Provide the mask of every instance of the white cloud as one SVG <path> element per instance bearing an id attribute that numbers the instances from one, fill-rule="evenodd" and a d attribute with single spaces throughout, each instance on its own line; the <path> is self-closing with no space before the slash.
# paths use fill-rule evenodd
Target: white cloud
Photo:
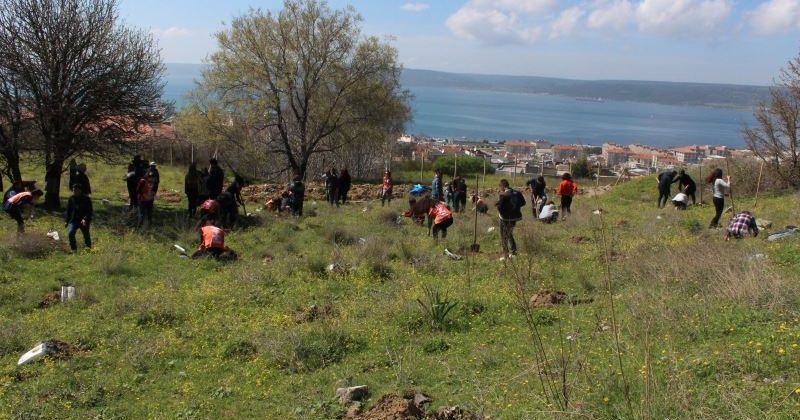
<path id="1" fill-rule="evenodd" d="M 578 6 L 569 8 L 562 11 L 559 16 L 551 25 L 551 29 L 550 38 L 553 39 L 560 37 L 568 36 L 572 34 L 580 22 L 585 13 L 584 9 Z"/>
<path id="2" fill-rule="evenodd" d="M 748 21 L 750 25 L 757 33 L 766 34 L 784 32 L 800 28 L 800 0 L 769 0 L 747 14 Z"/>
<path id="3" fill-rule="evenodd" d="M 477 40 L 489 44 L 499 44 L 533 42 L 539 39 L 542 31 L 539 25 L 533 22 L 535 18 L 553 9 L 557 6 L 556 0 L 470 0 L 446 20 L 446 26 L 457 36 L 472 40 Z"/>
<path id="4" fill-rule="evenodd" d="M 408 12 L 421 12 L 430 8 L 430 5 L 426 3 L 419 3 L 409 2 L 402 5 L 401 9 Z"/>
<path id="5" fill-rule="evenodd" d="M 164 29 L 156 28 L 151 30 L 151 33 L 155 36 L 161 39 L 166 39 L 183 38 L 188 37 L 192 35 L 192 31 L 186 28 L 178 27 L 169 27 L 171 28 Z"/>
<path id="6" fill-rule="evenodd" d="M 634 7 L 629 0 L 616 0 L 612 1 L 597 1 L 593 10 L 587 18 L 587 27 L 591 29 L 621 29 L 628 25 L 634 18 Z"/>
<path id="7" fill-rule="evenodd" d="M 675 35 L 702 34 L 712 32 L 718 28 L 729 16 L 732 10 L 731 0 L 643 0 L 636 8 L 636 20 L 641 31 L 667 35 Z"/>

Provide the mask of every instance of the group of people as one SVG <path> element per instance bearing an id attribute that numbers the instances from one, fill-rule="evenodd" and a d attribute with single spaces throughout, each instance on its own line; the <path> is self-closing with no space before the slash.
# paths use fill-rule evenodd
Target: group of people
<path id="1" fill-rule="evenodd" d="M 303 214 L 303 210 L 305 197 L 305 192 L 306 188 L 300 176 L 295 176 L 292 181 L 281 194 L 279 197 L 274 197 L 268 198 L 264 206 L 265 209 L 279 213 L 284 212 L 300 218 Z M 329 192 L 326 189 L 326 194 Z"/>
<path id="2" fill-rule="evenodd" d="M 467 196 L 467 190 L 468 190 L 465 178 L 461 176 L 457 176 L 449 183 L 445 183 L 445 187 L 444 194 L 446 203 L 451 206 L 455 212 L 462 212 L 466 210 Z"/>
<path id="3" fill-rule="evenodd" d="M 559 220 L 559 214 L 562 220 L 569 214 L 571 214 L 571 205 L 574 197 L 578 192 L 578 186 L 573 180 L 571 174 L 565 173 L 561 176 L 561 181 L 555 190 L 555 194 L 560 197 L 560 207 L 556 207 L 554 200 L 548 200 L 547 190 L 547 185 L 544 176 L 532 177 L 526 183 L 526 189 L 531 192 L 532 208 L 533 216 L 544 223 L 553 223 Z"/>
<path id="4" fill-rule="evenodd" d="M 352 185 L 352 180 L 347 168 L 343 168 L 339 174 L 336 168 L 332 168 L 329 170 L 322 176 L 325 184 L 325 193 L 327 202 L 332 206 L 337 206 L 346 204 L 348 198 L 348 194 Z"/>
<path id="5" fill-rule="evenodd" d="M 140 155 L 136 155 L 128 165 L 124 179 L 126 183 L 129 199 L 129 210 L 137 210 L 137 228 L 149 227 L 152 223 L 154 204 L 160 183 L 160 175 L 155 162 L 150 162 L 142 159 Z"/>

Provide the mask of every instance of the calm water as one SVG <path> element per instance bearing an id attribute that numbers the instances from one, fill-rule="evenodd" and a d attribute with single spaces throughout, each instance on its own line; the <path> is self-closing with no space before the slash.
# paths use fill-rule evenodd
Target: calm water
<path id="1" fill-rule="evenodd" d="M 663 147 L 696 144 L 718 144 L 740 147 L 744 144 L 740 132 L 743 124 L 755 124 L 752 115 L 749 111 L 695 107 L 685 107 L 629 102 L 584 102 L 566 97 L 438 88 L 412 87 L 414 118 L 406 132 L 437 137 L 464 138 L 477 140 L 544 139 L 555 142 L 597 144 L 604 142 L 639 143 Z M 184 96 L 193 86 L 190 78 L 171 78 L 164 95 L 181 106 Z"/>
<path id="2" fill-rule="evenodd" d="M 597 144 L 608 141 L 625 144 L 638 143 L 664 147 L 697 144 L 719 144 L 739 147 L 744 145 L 740 132 L 744 123 L 754 125 L 753 113 L 746 111 L 697 107 L 686 107 L 630 102 L 585 102 L 566 97 L 438 88 L 412 88 L 414 119 L 408 132 L 436 137 L 464 137 L 470 139 L 544 139 L 555 142 Z"/>

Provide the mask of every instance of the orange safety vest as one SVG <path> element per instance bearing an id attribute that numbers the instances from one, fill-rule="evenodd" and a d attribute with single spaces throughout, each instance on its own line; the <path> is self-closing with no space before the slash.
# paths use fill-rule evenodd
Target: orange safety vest
<path id="1" fill-rule="evenodd" d="M 33 197 L 31 192 L 23 192 L 14 195 L 8 199 L 8 203 L 15 206 L 23 200 L 27 198 Z"/>
<path id="2" fill-rule="evenodd" d="M 430 217 L 434 217 L 434 224 L 438 224 L 444 221 L 452 218 L 452 213 L 447 207 L 445 203 L 439 202 L 436 206 L 430 209 L 429 212 Z"/>
<path id="3" fill-rule="evenodd" d="M 205 226 L 201 228 L 202 241 L 200 249 L 224 249 L 224 230 L 221 229 L 215 226 Z"/>

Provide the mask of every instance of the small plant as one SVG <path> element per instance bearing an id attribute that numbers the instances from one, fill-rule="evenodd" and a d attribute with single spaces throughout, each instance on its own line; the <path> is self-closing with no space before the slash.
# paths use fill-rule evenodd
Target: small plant
<path id="1" fill-rule="evenodd" d="M 257 353 L 257 349 L 255 345 L 250 342 L 246 341 L 237 341 L 232 343 L 231 343 L 225 348 L 224 353 L 224 357 L 227 359 L 245 359 L 253 357 Z"/>
<path id="2" fill-rule="evenodd" d="M 457 304 L 459 302 L 452 302 L 443 297 L 439 290 L 423 286 L 425 297 L 425 302 L 421 299 L 417 299 L 417 301 L 423 309 L 425 313 L 429 318 L 430 324 L 433 328 L 440 331 L 444 329 L 447 316 L 450 312 Z"/>
<path id="3" fill-rule="evenodd" d="M 445 352 L 449 350 L 450 346 L 446 341 L 441 339 L 430 341 L 424 344 L 423 349 L 426 353 L 432 354 L 433 353 L 441 353 Z"/>

